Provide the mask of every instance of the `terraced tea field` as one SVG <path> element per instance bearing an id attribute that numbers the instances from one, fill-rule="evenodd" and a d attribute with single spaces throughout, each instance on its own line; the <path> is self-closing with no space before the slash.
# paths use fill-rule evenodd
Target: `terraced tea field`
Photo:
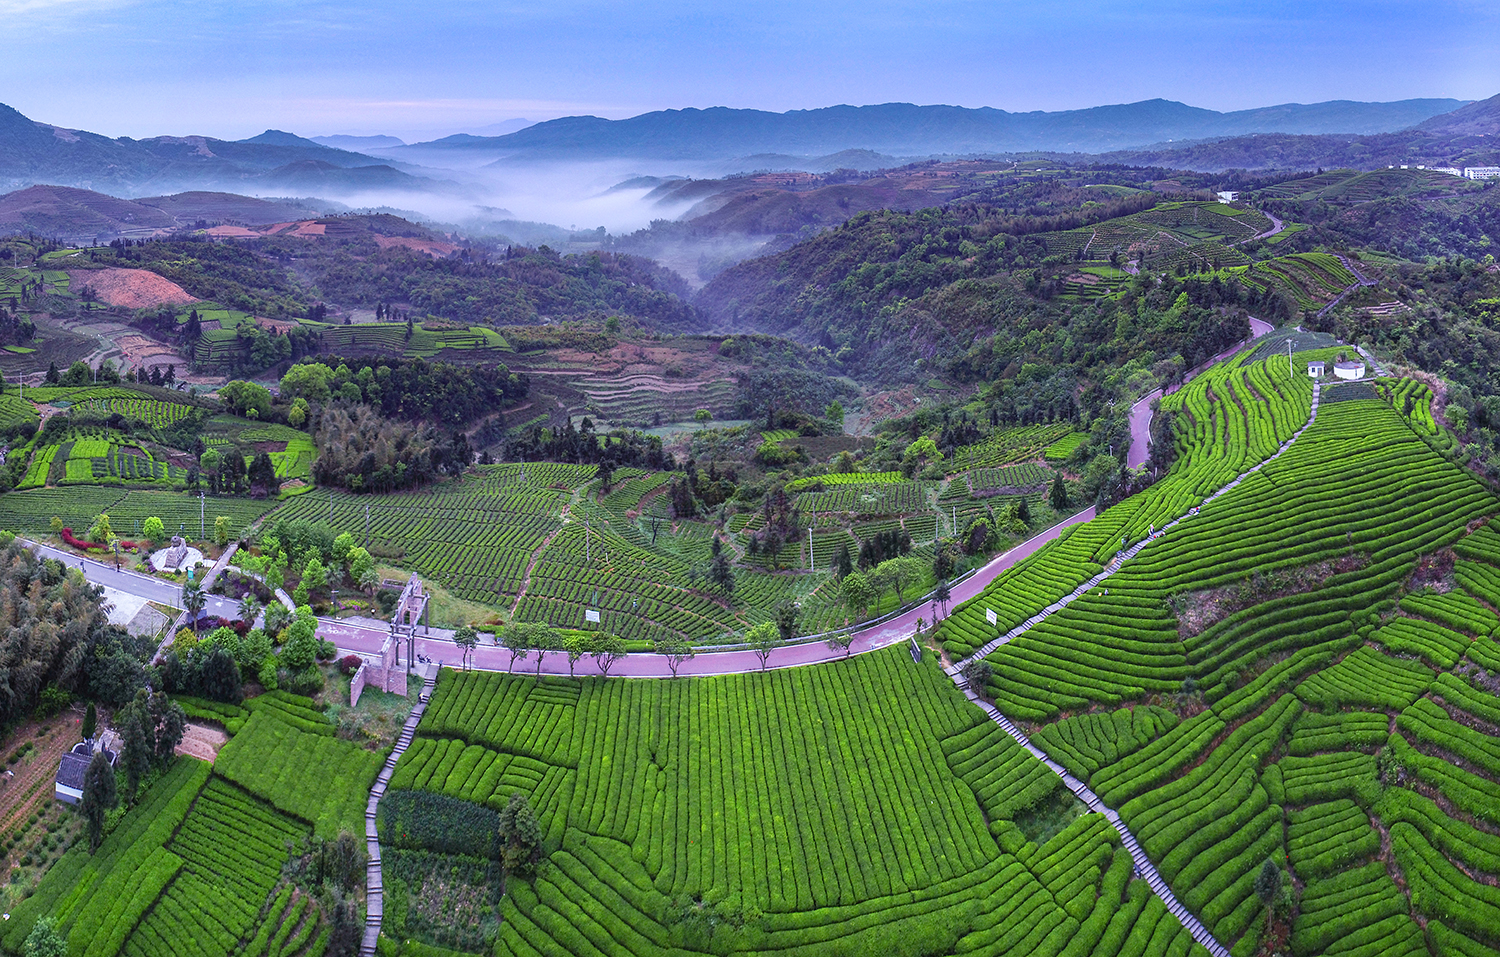
<path id="1" fill-rule="evenodd" d="M 444 671 L 413 747 L 401 758 L 378 818 L 383 845 L 434 854 L 457 863 L 455 839 L 434 826 L 420 827 L 410 809 L 426 805 L 478 829 L 515 793 L 527 795 L 541 822 L 548 862 L 532 882 L 509 881 L 493 953 L 502 955 L 703 954 L 955 953 L 976 954 L 1188 954 L 1193 942 L 1132 871 L 1115 832 L 1100 815 L 1066 815 L 1038 831 L 1028 811 L 1053 798 L 1059 780 L 963 699 L 930 659 L 917 664 L 898 647 L 838 664 L 764 674 L 661 682 L 549 679 Z M 862 708 L 871 700 L 902 701 L 900 708 Z"/>
<path id="2" fill-rule="evenodd" d="M 172 954 L 214 956 L 244 953 L 320 957 L 328 947 L 332 925 L 316 898 L 297 888 L 283 873 L 289 850 L 314 833 L 330 836 L 358 828 L 367 791 L 378 769 L 379 756 L 333 736 L 333 725 L 304 698 L 276 692 L 254 700 L 278 706 L 261 707 L 221 751 L 216 765 L 180 756 L 92 856 L 82 842 L 70 849 L 42 880 L 34 893 L 14 908 L 0 935 L 5 952 L 18 954 L 38 917 L 53 916 L 70 952 L 104 957 Z"/>
<path id="3" fill-rule="evenodd" d="M 1268 927 L 1288 935 L 1295 954 L 1486 953 L 1500 942 L 1500 913 L 1492 891 L 1500 870 L 1491 804 L 1500 791 L 1500 647 L 1494 643 L 1500 623 L 1500 536 L 1483 523 L 1500 511 L 1495 494 L 1453 462 L 1451 443 L 1437 439 L 1422 386 L 1394 381 L 1380 391 L 1322 404 L 1313 425 L 1279 457 L 1154 541 L 1093 589 L 991 653 L 988 692 L 1005 714 L 1028 723 L 1034 740 L 1118 812 L 1180 900 L 1234 953 L 1257 953 Z M 997 632 L 982 621 L 985 606 L 1002 612 L 1002 632 L 1101 568 L 1115 549 L 1179 513 L 1271 453 L 1307 418 L 1306 389 L 1272 359 L 1219 367 L 1172 397 L 1181 415 L 1178 462 L 1165 480 L 1056 543 L 945 623 L 946 648 L 959 657 Z M 1289 874 L 1290 902 L 1271 923 L 1253 885 L 1268 859 Z M 1420 559 L 1436 554 L 1453 571 L 1432 590 L 1412 580 Z M 1247 596 L 1217 613 L 1223 594 Z"/>

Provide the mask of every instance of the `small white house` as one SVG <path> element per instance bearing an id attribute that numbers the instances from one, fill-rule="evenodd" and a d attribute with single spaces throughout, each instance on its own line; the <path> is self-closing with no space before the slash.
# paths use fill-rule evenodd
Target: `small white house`
<path id="1" fill-rule="evenodd" d="M 1347 361 L 1335 362 L 1334 373 L 1337 378 L 1348 380 L 1356 380 L 1364 377 L 1366 367 L 1364 361 Z"/>
<path id="2" fill-rule="evenodd" d="M 1314 360 L 1308 362 L 1307 373 L 1310 378 L 1320 378 L 1326 374 L 1326 363 L 1322 360 Z"/>

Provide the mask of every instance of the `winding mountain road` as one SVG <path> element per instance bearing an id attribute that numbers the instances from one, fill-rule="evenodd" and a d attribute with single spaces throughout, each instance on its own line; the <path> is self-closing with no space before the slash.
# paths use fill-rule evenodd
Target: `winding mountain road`
<path id="1" fill-rule="evenodd" d="M 1126 466 L 1132 469 L 1139 468 L 1149 460 L 1150 427 L 1153 416 L 1152 403 L 1163 396 L 1163 390 L 1157 389 L 1137 401 L 1132 407 L 1130 415 L 1131 445 L 1127 453 Z M 1271 323 L 1250 316 L 1251 334 L 1249 338 L 1189 371 L 1183 378 L 1184 384 L 1211 366 L 1235 355 L 1275 328 Z"/>

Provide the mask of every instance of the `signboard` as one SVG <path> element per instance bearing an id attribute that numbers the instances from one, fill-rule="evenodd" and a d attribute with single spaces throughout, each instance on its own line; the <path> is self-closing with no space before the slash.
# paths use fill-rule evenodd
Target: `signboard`
<path id="1" fill-rule="evenodd" d="M 601 623 L 601 618 L 600 611 L 593 609 L 585 609 L 585 618 L 586 622 L 597 624 Z"/>
<path id="2" fill-rule="evenodd" d="M 992 609 L 986 608 L 986 619 L 990 625 L 996 625 L 998 620 L 997 613 Z"/>

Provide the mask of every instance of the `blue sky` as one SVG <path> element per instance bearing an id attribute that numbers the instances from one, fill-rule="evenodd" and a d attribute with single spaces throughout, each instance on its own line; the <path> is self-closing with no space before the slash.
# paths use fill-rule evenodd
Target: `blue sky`
<path id="1" fill-rule="evenodd" d="M 1500 92 L 1500 5 L 1476 2 L 1152 2 L 1040 3 L 879 0 L 711 4 L 656 0 L 442 0 L 432 3 L 313 0 L 0 0 L 0 99 L 36 119 L 113 135 L 204 134 L 236 139 L 273 126 L 304 134 L 389 132 L 410 139 L 472 129 L 516 117 L 543 118 L 584 113 L 620 118 L 655 109 L 722 105 L 777 110 L 899 101 L 997 107 L 1013 111 L 1066 109 L 1160 97 L 1220 110 L 1333 99 L 1388 100 L 1432 96 L 1483 98 Z"/>

